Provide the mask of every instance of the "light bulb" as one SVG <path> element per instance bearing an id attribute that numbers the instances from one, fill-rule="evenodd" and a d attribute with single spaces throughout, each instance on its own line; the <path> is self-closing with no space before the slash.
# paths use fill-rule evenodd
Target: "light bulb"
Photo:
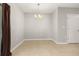
<path id="1" fill-rule="evenodd" d="M 36 19 L 38 17 L 35 13 L 34 16 Z"/>
<path id="2" fill-rule="evenodd" d="M 34 14 L 34 17 L 37 19 L 42 19 L 42 15 L 38 14 Z"/>
<path id="3" fill-rule="evenodd" d="M 41 20 L 42 19 L 42 15 L 38 14 L 38 16 Z"/>

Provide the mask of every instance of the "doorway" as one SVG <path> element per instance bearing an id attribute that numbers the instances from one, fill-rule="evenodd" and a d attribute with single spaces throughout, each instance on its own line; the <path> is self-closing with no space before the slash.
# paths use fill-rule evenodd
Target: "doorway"
<path id="1" fill-rule="evenodd" d="M 67 33 L 68 43 L 79 43 L 79 14 L 71 14 L 67 15 Z"/>

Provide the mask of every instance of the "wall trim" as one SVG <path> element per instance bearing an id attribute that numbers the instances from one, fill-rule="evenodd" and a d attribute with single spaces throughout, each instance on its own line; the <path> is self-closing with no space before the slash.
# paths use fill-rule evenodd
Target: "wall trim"
<path id="1" fill-rule="evenodd" d="M 70 44 L 67 42 L 58 42 L 54 40 L 51 40 L 57 44 Z"/>
<path id="2" fill-rule="evenodd" d="M 56 42 L 56 44 L 68 44 L 70 43 L 64 42 Z"/>
<path id="3" fill-rule="evenodd" d="M 33 40 L 53 40 L 51 39 L 44 39 L 40 38 L 42 39 L 24 39 L 13 48 L 11 49 L 11 53 L 12 52 L 21 45 L 24 41 Z"/>
<path id="4" fill-rule="evenodd" d="M 17 44 L 14 48 L 11 49 L 11 53 L 12 52 L 21 45 L 24 41 L 23 39 L 21 42 Z"/>
<path id="5" fill-rule="evenodd" d="M 44 39 L 40 38 L 42 39 L 24 39 L 24 41 L 31 40 L 53 40 L 50 38 L 46 39 L 42 38 Z"/>

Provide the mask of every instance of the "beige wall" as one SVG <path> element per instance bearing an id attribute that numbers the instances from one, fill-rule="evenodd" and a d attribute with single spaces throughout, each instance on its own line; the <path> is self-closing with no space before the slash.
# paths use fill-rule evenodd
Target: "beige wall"
<path id="1" fill-rule="evenodd" d="M 53 41 L 57 41 L 58 36 L 57 38 L 58 34 L 58 9 L 54 10 L 54 12 L 52 13 L 52 17 L 51 21 L 52 19 L 51 23 L 52 21 L 51 27 L 52 25 L 51 29 L 52 27 L 52 32 L 51 30 L 52 34 L 52 37 Z"/>
<path id="2" fill-rule="evenodd" d="M 37 40 L 42 38 L 47 39 L 47 38 L 51 38 L 51 15 L 49 14 L 40 14 L 43 16 L 42 19 L 38 20 L 39 19 L 35 19 L 34 14 L 27 14 L 26 12 L 25 16 L 24 25 L 25 23 L 24 28 L 24 35 L 25 39 L 37 39 Z"/>
<path id="3" fill-rule="evenodd" d="M 10 18 L 11 24 L 11 50 L 23 40 L 24 40 L 24 13 L 20 10 L 16 4 L 9 4 L 11 8 L 11 14 Z"/>

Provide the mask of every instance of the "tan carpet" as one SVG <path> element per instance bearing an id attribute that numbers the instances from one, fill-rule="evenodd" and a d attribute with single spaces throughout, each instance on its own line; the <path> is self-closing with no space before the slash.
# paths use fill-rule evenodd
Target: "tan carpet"
<path id="1" fill-rule="evenodd" d="M 45 40 L 47 41 L 43 40 L 32 40 L 28 41 L 23 42 L 23 44 L 21 45 L 11 53 L 13 54 L 11 55 L 16 56 L 79 56 L 79 44 L 56 44 L 50 40 Z"/>

